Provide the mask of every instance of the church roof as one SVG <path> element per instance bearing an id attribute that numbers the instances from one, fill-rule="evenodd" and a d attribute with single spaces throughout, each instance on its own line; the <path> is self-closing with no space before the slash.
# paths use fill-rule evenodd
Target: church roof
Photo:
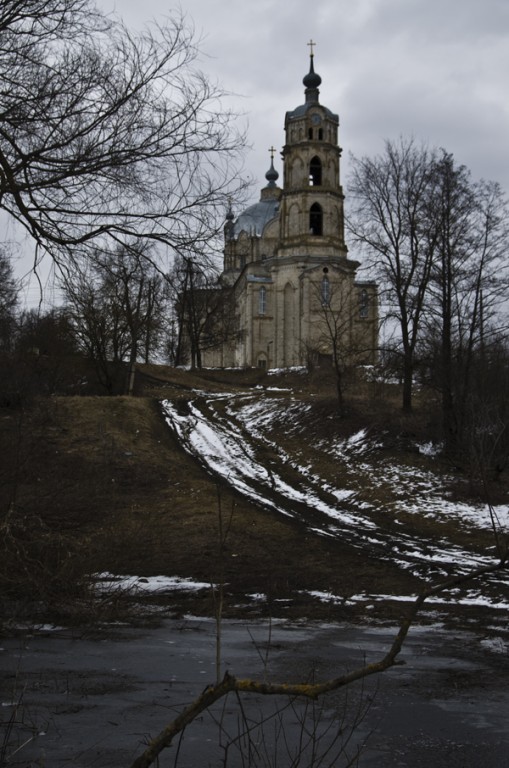
<path id="1" fill-rule="evenodd" d="M 299 106 L 292 111 L 286 112 L 286 119 L 293 119 L 305 116 L 308 110 L 316 106 L 318 102 L 307 102 Z M 335 120 L 339 120 L 339 116 L 331 111 L 330 109 L 320 104 L 321 109 L 324 111 L 327 116 Z"/>
<path id="2" fill-rule="evenodd" d="M 270 167 L 265 176 L 268 182 L 266 186 L 261 192 L 261 196 L 259 202 L 252 205 L 242 212 L 233 225 L 232 235 L 235 240 L 241 233 L 243 231 L 250 236 L 261 236 L 266 225 L 271 221 L 278 216 L 279 208 L 279 199 L 281 191 L 276 183 L 279 177 L 279 173 L 274 169 L 273 159 L 275 150 L 271 147 L 271 162 Z"/>
<path id="3" fill-rule="evenodd" d="M 266 225 L 272 220 L 277 217 L 279 210 L 279 203 L 277 199 L 271 198 L 259 200 L 259 202 L 249 207 L 242 213 L 239 216 L 234 224 L 233 235 L 236 239 L 242 231 L 246 232 L 249 236 L 261 236 Z"/>

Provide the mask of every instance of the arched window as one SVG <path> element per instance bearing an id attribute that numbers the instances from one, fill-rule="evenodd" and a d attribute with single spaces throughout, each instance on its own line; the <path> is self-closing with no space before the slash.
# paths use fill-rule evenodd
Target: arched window
<path id="1" fill-rule="evenodd" d="M 322 183 L 322 165 L 321 161 L 319 157 L 315 156 L 311 160 L 309 168 L 309 182 L 310 186 L 320 186 Z"/>
<path id="2" fill-rule="evenodd" d="M 321 142 L 323 139 L 323 130 L 321 127 L 318 132 L 318 138 Z"/>
<path id="3" fill-rule="evenodd" d="M 321 300 L 322 306 L 329 306 L 330 302 L 330 283 L 328 277 L 324 276 L 321 282 Z"/>
<path id="4" fill-rule="evenodd" d="M 364 288 L 359 295 L 359 318 L 367 318 L 369 313 L 369 296 L 367 291 Z"/>
<path id="5" fill-rule="evenodd" d="M 323 212 L 321 207 L 318 203 L 314 203 L 310 209 L 309 226 L 310 234 L 317 236 L 322 236 L 323 232 Z"/>
<path id="6" fill-rule="evenodd" d="M 258 315 L 265 315 L 267 307 L 267 289 L 263 286 L 259 288 L 258 299 Z"/>

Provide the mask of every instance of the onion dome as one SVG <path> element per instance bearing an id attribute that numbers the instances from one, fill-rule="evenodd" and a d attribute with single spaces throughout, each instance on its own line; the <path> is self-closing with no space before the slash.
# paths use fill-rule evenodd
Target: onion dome
<path id="1" fill-rule="evenodd" d="M 234 216 L 232 208 L 232 202 L 229 198 L 229 205 L 228 210 L 226 214 L 226 219 L 224 227 L 224 234 L 226 240 L 230 240 L 233 238 L 234 230 Z"/>
<path id="2" fill-rule="evenodd" d="M 234 225 L 233 233 L 233 237 L 237 238 L 241 232 L 245 232 L 249 236 L 261 237 L 267 224 L 275 218 L 278 214 L 279 208 L 279 204 L 277 200 L 273 198 L 266 198 L 249 207 L 239 216 Z"/>
<path id="3" fill-rule="evenodd" d="M 317 90 L 322 82 L 321 77 L 314 70 L 314 56 L 312 53 L 310 56 L 310 69 L 303 79 L 303 83 L 306 89 L 306 91 L 311 90 Z"/>
<path id="4" fill-rule="evenodd" d="M 267 179 L 269 187 L 274 187 L 279 177 L 279 173 L 277 171 L 274 167 L 273 160 L 273 156 L 271 156 L 271 164 L 269 170 L 266 172 L 265 177 Z"/>
<path id="5" fill-rule="evenodd" d="M 308 44 L 310 47 L 310 68 L 308 74 L 303 79 L 303 83 L 305 87 L 306 104 L 318 103 L 319 99 L 319 87 L 321 83 L 321 78 L 314 70 L 314 57 L 313 48 L 315 44 L 312 39 Z"/>

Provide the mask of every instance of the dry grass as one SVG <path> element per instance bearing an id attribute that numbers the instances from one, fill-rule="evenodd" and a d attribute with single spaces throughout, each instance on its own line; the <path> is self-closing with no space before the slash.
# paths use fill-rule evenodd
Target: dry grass
<path id="1" fill-rule="evenodd" d="M 148 366 L 139 381 L 138 397 L 64 397 L 41 400 L 26 414 L 6 409 L 0 416 L 0 450 L 5 458 L 1 471 L 0 506 L 4 526 L 14 524 L 24 543 L 17 553 L 11 539 L 5 537 L 0 579 L 5 612 L 11 612 L 30 596 L 45 612 L 67 616 L 86 613 L 91 606 L 87 574 L 104 571 L 148 576 L 161 574 L 195 578 L 200 581 L 215 582 L 223 571 L 227 585 L 226 615 L 246 612 L 246 594 L 264 592 L 269 598 L 264 610 L 285 615 L 354 618 L 356 608 L 322 606 L 298 596 L 300 590 L 317 589 L 347 596 L 355 592 L 408 593 L 419 587 L 416 578 L 396 567 L 369 556 L 341 541 L 310 535 L 302 525 L 262 509 L 219 484 L 182 450 L 163 420 L 157 400 L 163 398 L 187 398 L 191 389 L 240 389 L 264 382 L 260 371 L 190 373 Z M 429 416 L 402 417 L 392 391 L 356 386 L 350 391 L 350 416 L 343 420 L 334 418 L 334 403 L 330 382 L 298 373 L 290 373 L 264 383 L 292 387 L 293 393 L 313 405 L 301 432 L 281 437 L 287 451 L 303 449 L 303 434 L 313 431 L 343 433 L 367 424 L 387 434 L 387 446 L 402 459 L 406 437 L 427 436 Z M 165 599 L 172 611 L 212 612 L 213 602 L 209 592 L 197 596 Z M 218 510 L 221 506 L 224 520 L 232 520 L 224 550 L 218 546 Z M 292 597 L 291 608 L 277 602 Z M 75 611 L 80 600 L 84 611 Z"/>

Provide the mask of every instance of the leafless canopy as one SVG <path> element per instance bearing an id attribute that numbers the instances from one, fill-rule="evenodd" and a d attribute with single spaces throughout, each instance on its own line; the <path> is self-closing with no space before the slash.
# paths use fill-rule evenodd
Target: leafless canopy
<path id="1" fill-rule="evenodd" d="M 449 381 L 442 380 L 440 387 L 451 389 L 453 369 L 460 370 L 460 356 L 471 361 L 473 352 L 492 339 L 507 335 L 507 320 L 503 318 L 507 304 L 507 251 L 509 240 L 507 199 L 497 184 L 483 181 L 474 182 L 467 168 L 456 164 L 452 155 L 444 150 L 430 150 L 411 139 L 397 142 L 386 141 L 384 154 L 371 159 L 366 157 L 353 160 L 349 198 L 352 202 L 352 212 L 348 223 L 352 240 L 366 252 L 369 262 L 380 279 L 382 301 L 386 307 L 386 318 L 396 329 L 396 343 L 389 346 L 400 355 L 403 384 L 403 408 L 410 411 L 412 406 L 412 379 L 421 359 L 429 355 L 427 347 L 439 348 L 440 365 Z"/>
<path id="2" fill-rule="evenodd" d="M 39 245 L 54 256 L 113 239 L 140 237 L 162 241 L 177 249 L 191 246 L 198 250 L 217 229 L 217 216 L 225 211 L 227 194 L 236 194 L 240 155 L 245 141 L 234 126 L 234 116 L 221 104 L 225 94 L 197 68 L 198 50 L 193 31 L 181 14 L 133 36 L 118 19 L 103 16 L 89 0 L 3 0 L 0 10 L 0 208 L 22 225 Z"/>

